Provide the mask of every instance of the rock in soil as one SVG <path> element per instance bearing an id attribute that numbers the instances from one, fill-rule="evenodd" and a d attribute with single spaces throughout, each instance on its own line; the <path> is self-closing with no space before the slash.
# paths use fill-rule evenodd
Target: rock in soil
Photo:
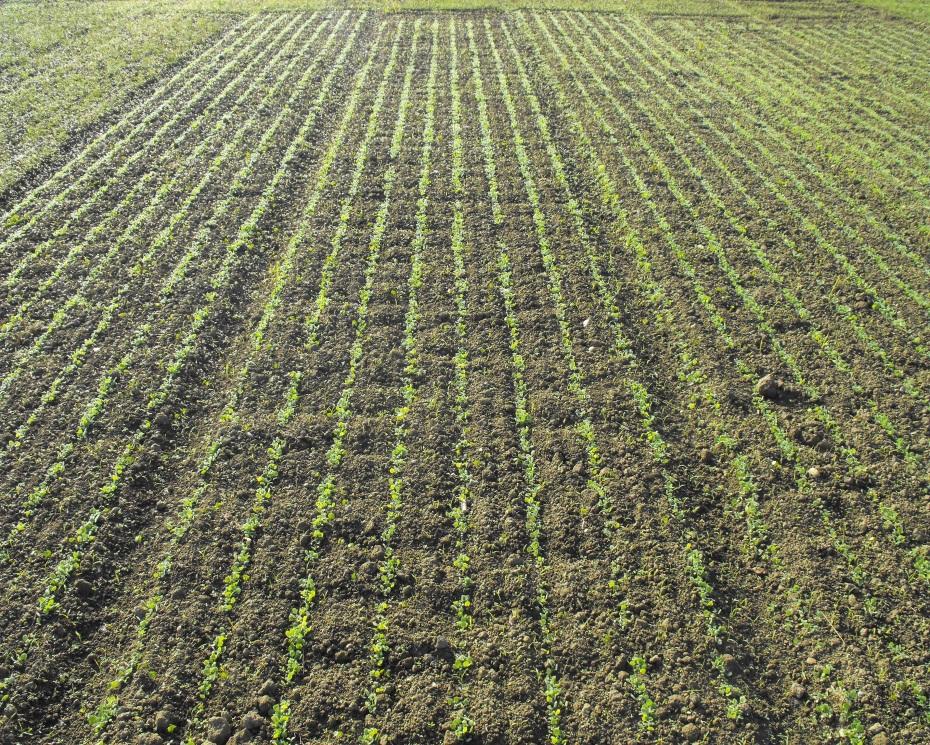
<path id="1" fill-rule="evenodd" d="M 682 739 L 686 742 L 695 742 L 701 739 L 701 733 L 699 727 L 692 723 L 691 724 L 687 724 L 682 727 L 681 732 Z"/>
<path id="2" fill-rule="evenodd" d="M 259 731 L 264 724 L 264 719 L 255 711 L 246 713 L 242 720 L 241 725 L 244 730 L 254 733 Z"/>
<path id="3" fill-rule="evenodd" d="M 454 652 L 451 643 L 444 637 L 438 636 L 435 641 L 434 649 L 437 657 L 447 659 L 454 657 Z"/>
<path id="4" fill-rule="evenodd" d="M 217 745 L 225 745 L 229 740 L 231 736 L 231 727 L 228 721 L 225 717 L 214 717 L 207 722 L 207 737 L 208 741 Z"/>
<path id="5" fill-rule="evenodd" d="M 161 735 L 168 734 L 170 727 L 178 722 L 177 718 L 173 713 L 166 710 L 160 710 L 155 716 L 154 723 L 154 727 L 157 733 Z"/>
<path id="6" fill-rule="evenodd" d="M 755 392 L 759 395 L 770 400 L 776 401 L 781 400 L 785 392 L 785 387 L 783 382 L 771 374 L 767 374 L 758 380 L 755 386 Z"/>
<path id="7" fill-rule="evenodd" d="M 262 685 L 258 692 L 259 697 L 264 696 L 276 697 L 278 694 L 278 686 L 272 679 L 266 679 L 262 684 Z"/>
<path id="8" fill-rule="evenodd" d="M 82 578 L 75 581 L 75 589 L 79 597 L 84 598 L 88 598 L 93 592 L 93 585 L 87 580 Z"/>
<path id="9" fill-rule="evenodd" d="M 259 696 L 257 703 L 257 709 L 258 713 L 264 716 L 270 715 L 274 708 L 275 702 L 274 698 L 268 695 Z"/>

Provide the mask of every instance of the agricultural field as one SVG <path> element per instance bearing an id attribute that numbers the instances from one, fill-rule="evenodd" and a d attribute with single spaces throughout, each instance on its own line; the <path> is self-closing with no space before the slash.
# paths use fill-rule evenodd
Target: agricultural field
<path id="1" fill-rule="evenodd" d="M 0 744 L 403 743 L 750 743 L 908 745 L 930 742 L 930 31 L 921 21 L 842 2 L 734 2 L 677 13 L 663 0 L 648 13 L 521 8 L 470 11 L 204 8 L 182 54 L 67 137 L 35 168 L 9 164 L 0 211 Z"/>

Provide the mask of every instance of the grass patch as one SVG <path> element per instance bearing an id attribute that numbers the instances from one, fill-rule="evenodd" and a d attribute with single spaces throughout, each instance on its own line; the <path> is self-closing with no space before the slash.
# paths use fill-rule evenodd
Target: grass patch
<path id="1" fill-rule="evenodd" d="M 229 15 L 207 12 L 194 4 L 129 0 L 122 2 L 11 2 L 0 7 L 0 193 L 55 152 L 75 133 L 88 126 L 125 102 L 133 91 L 159 75 L 168 66 L 179 60 L 194 46 L 237 19 Z"/>

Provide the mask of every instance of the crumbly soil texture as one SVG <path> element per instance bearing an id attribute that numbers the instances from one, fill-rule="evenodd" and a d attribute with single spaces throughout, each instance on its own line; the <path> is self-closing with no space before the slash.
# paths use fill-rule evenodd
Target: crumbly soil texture
<path id="1" fill-rule="evenodd" d="M 804 13 L 804 3 L 786 3 L 784 16 L 661 16 L 553 11 L 431 13 L 335 11 L 260 13 L 224 30 L 34 178 L 3 195 L 0 242 L 0 743 L 587 743 L 927 743 L 930 738 L 930 368 L 930 34 L 921 26 L 879 15 Z"/>

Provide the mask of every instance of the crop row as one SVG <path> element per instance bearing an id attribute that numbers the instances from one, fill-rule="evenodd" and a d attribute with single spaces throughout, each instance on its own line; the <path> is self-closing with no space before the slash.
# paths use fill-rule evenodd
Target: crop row
<path id="1" fill-rule="evenodd" d="M 729 338 L 725 322 L 713 308 L 711 296 L 697 284 L 695 288 L 700 302 L 710 313 L 715 325 L 725 340 Z M 675 244 L 667 221 L 657 214 L 664 231 L 686 275 L 696 280 L 696 276 L 681 247 Z M 588 102 L 590 107 L 594 112 L 598 123 L 611 138 L 615 139 L 615 134 L 611 125 L 604 118 L 586 92 L 584 85 L 575 77 L 576 88 Z M 780 447 L 784 447 L 786 455 L 796 457 L 796 452 L 784 432 L 779 428 L 772 430 Z M 777 427 L 777 420 L 772 413 L 768 412 L 766 403 L 757 397 L 753 402 L 773 427 Z M 758 378 L 756 374 L 737 358 L 736 362 L 741 374 L 748 382 Z M 802 492 L 809 492 L 811 486 L 799 465 L 799 486 Z M 649 201 L 648 190 L 641 177 L 633 176 L 638 179 L 642 198 Z M 727 346 L 734 350 L 738 347 L 735 341 L 730 340 Z M 570 70 L 567 59 L 562 56 L 563 67 Z M 595 173 L 603 173 L 603 165 L 600 165 Z M 633 168 L 632 163 L 627 161 L 627 168 Z M 547 35 L 552 45 L 552 35 Z M 610 199 L 610 195 L 605 193 L 605 199 Z M 844 549 L 842 543 L 837 548 Z M 834 531 L 835 540 L 839 540 Z M 598 79 L 592 74 L 593 79 Z"/>
<path id="2" fill-rule="evenodd" d="M 803 141 L 833 167 L 841 170 L 853 184 L 864 181 L 868 186 L 867 194 L 870 199 L 877 198 L 894 213 L 903 205 L 927 205 L 926 197 L 916 188 L 897 175 L 906 168 L 904 156 L 899 156 L 890 163 L 883 163 L 855 140 L 839 139 L 829 128 L 825 119 L 806 115 L 806 106 L 798 101 L 798 93 L 803 93 L 803 100 L 817 100 L 825 94 L 804 86 L 804 76 L 793 77 L 791 83 L 773 74 L 771 66 L 773 59 L 761 46 L 759 60 L 746 58 L 743 65 L 718 64 L 704 72 L 710 77 L 723 73 L 740 84 L 737 90 L 762 104 L 772 120 L 785 132 Z M 722 61 L 728 59 L 718 45 L 714 45 L 715 59 Z M 885 152 L 885 157 L 892 157 L 894 149 Z M 862 122 L 854 116 L 853 121 L 857 126 Z M 779 56 L 778 66 L 784 64 Z"/>
<path id="3" fill-rule="evenodd" d="M 250 32 L 261 23 L 261 16 L 256 14 L 245 19 L 219 38 L 208 48 L 154 90 L 151 96 L 142 100 L 118 121 L 96 137 L 49 179 L 29 192 L 6 212 L 0 220 L 9 233 L 0 243 L 0 255 L 5 252 L 43 217 L 58 210 L 69 196 L 85 184 L 90 183 L 96 174 L 124 153 L 139 136 L 165 111 L 169 111 L 179 102 L 190 96 L 191 91 L 204 92 L 204 83 L 217 73 L 230 69 L 226 65 L 214 66 L 223 59 L 219 52 L 225 49 L 233 49 L 240 44 L 246 45 Z M 61 182 L 66 182 L 66 186 L 34 211 L 28 210 L 40 199 L 39 195 Z M 80 177 L 73 178 L 80 165 L 98 149 L 103 150 L 91 164 L 80 170 Z M 146 115 L 115 142 L 109 142 L 112 137 L 130 125 L 143 111 Z M 117 182 L 106 181 L 98 190 L 102 194 Z"/>
<path id="4" fill-rule="evenodd" d="M 165 525 L 171 536 L 168 551 L 158 563 L 155 571 L 156 589 L 140 604 L 147 612 L 138 622 L 137 642 L 129 658 L 109 684 L 110 692 L 90 717 L 96 731 L 102 732 L 119 702 L 116 694 L 131 678 L 142 657 L 146 632 L 159 610 L 173 566 L 172 553 L 199 517 L 204 498 L 211 485 L 210 477 L 215 464 L 223 459 L 224 437 L 218 433 L 206 443 L 197 465 L 198 482 L 182 502 L 180 511 Z M 274 281 L 267 293 L 260 315 L 251 331 L 249 352 L 234 376 L 234 384 L 219 415 L 220 421 L 228 425 L 239 420 L 241 399 L 259 353 L 268 351 L 267 334 L 277 315 L 285 288 L 293 280 L 298 249 L 303 245 L 307 228 L 320 202 L 332 165 L 345 133 L 343 128 L 331 145 L 318 168 L 313 190 L 304 208 L 298 230 L 291 236 L 283 255 L 267 272 Z M 224 583 L 223 608 L 230 611 L 238 597 L 248 561 L 251 542 L 259 526 L 258 520 L 268 498 L 286 442 L 278 436 L 268 447 L 269 462 L 258 476 L 253 507 L 242 528 L 244 540 Z M 282 428 L 294 414 L 302 372 L 295 370 L 288 374 L 288 386 L 276 419 Z M 328 80 L 321 86 L 316 105 L 322 105 L 359 29 L 358 23 L 343 48 L 343 59 L 336 59 Z M 326 43 L 320 48 L 316 60 L 305 71 L 297 90 L 302 90 L 337 37 L 338 23 Z M 354 113 L 354 106 L 350 106 L 349 114 Z"/>
<path id="5" fill-rule="evenodd" d="M 806 393 L 809 400 L 816 401 L 821 398 L 819 391 L 805 377 L 796 358 L 775 338 L 775 333 L 766 318 L 766 312 L 744 288 L 738 272 L 725 253 L 719 239 L 697 219 L 695 223 L 701 232 L 737 294 L 759 322 L 760 327 L 772 340 L 772 347 L 787 369 L 791 371 L 799 387 Z M 844 440 L 838 423 L 824 406 L 817 406 L 815 411 L 842 452 L 846 453 L 846 461 L 854 469 L 858 464 L 854 451 Z M 699 217 L 690 200 L 676 184 L 676 178 L 645 139 L 640 140 L 654 159 L 657 167 L 666 179 L 674 196 L 693 217 Z M 848 366 L 836 350 L 828 350 L 826 357 L 843 372 L 848 372 Z M 876 415 L 876 419 L 885 431 L 890 423 L 884 414 L 873 401 L 868 401 Z M 823 347 L 825 338 L 814 329 L 810 334 Z M 636 126 L 625 111 L 614 105 L 625 118 L 632 128 Z M 889 434 L 896 445 L 899 438 L 892 430 Z M 579 57 L 581 64 L 589 64 L 585 58 Z"/>
<path id="6" fill-rule="evenodd" d="M 358 304 L 353 323 L 355 333 L 348 360 L 348 371 L 343 381 L 341 393 L 333 411 L 334 421 L 331 443 L 325 457 L 327 471 L 317 485 L 315 506 L 308 543 L 304 546 L 303 561 L 304 576 L 301 580 L 300 604 L 291 608 L 289 615 L 290 624 L 284 634 L 285 652 L 280 681 L 284 694 L 275 704 L 271 722 L 273 741 L 288 742 L 291 705 L 287 692 L 297 681 L 302 671 L 307 640 L 313 628 L 311 614 L 317 595 L 315 570 L 329 526 L 335 518 L 337 481 L 340 466 L 346 454 L 345 442 L 353 412 L 352 399 L 357 379 L 364 357 L 368 326 L 368 314 L 376 276 L 380 262 L 387 223 L 397 178 L 397 162 L 404 140 L 406 123 L 411 102 L 410 98 L 417 47 L 421 23 L 416 21 L 413 45 L 406 68 L 389 150 L 389 163 L 382 177 L 382 199 L 377 211 L 369 240 L 363 285 L 359 291 Z M 392 56 L 396 56 L 397 43 L 404 27 L 402 22 L 397 30 Z M 343 215 L 352 207 L 350 200 L 343 203 Z M 384 82 L 378 94 L 384 97 Z"/>
<path id="7" fill-rule="evenodd" d="M 230 104 L 226 98 L 254 68 L 271 56 L 273 45 L 282 44 L 290 32 L 292 46 L 298 19 L 294 18 L 289 24 L 272 24 L 247 47 L 243 48 L 228 64 L 233 68 L 244 59 L 250 60 L 228 82 L 222 90 L 214 94 L 206 106 L 176 140 L 173 147 L 181 147 L 187 137 L 198 135 L 198 142 L 170 179 L 171 170 L 165 167 L 174 148 L 165 149 L 149 170 L 139 178 L 129 191 L 77 241 L 71 243 L 64 257 L 50 256 L 54 268 L 36 287 L 26 289 L 20 281 L 22 272 L 28 268 L 30 275 L 35 277 L 38 259 L 68 236 L 71 222 L 82 223 L 96 204 L 88 200 L 49 238 L 23 257 L 7 276 L 8 303 L 18 297 L 22 299 L 0 327 L 0 339 L 4 339 L 26 319 L 31 309 L 45 297 L 66 274 L 72 265 L 83 260 L 87 248 L 102 239 L 111 245 L 102 258 L 96 257 L 94 269 L 85 280 L 85 286 L 98 277 L 107 276 L 110 265 L 136 237 L 138 230 L 154 217 L 160 217 L 164 210 L 164 203 L 172 198 L 173 189 L 182 184 L 182 178 L 217 141 L 225 128 L 222 119 L 208 127 L 210 114 L 220 106 L 236 111 L 258 85 L 256 80 Z M 117 238 L 110 243 L 116 220 L 125 212 L 135 215 Z M 149 184 L 158 187 L 144 208 L 137 202 Z M 184 212 L 175 212 L 176 216 L 162 232 L 168 236 L 175 230 Z M 211 171 L 221 166 L 229 151 L 215 157 L 211 163 Z M 189 204 L 205 187 L 198 185 L 185 200 Z M 121 182 L 125 180 L 125 173 L 117 173 L 112 177 Z M 165 177 L 161 185 L 153 183 L 159 177 Z"/>
<path id="8" fill-rule="evenodd" d="M 853 391 L 865 397 L 877 424 L 899 451 L 905 466 L 916 474 L 920 465 L 886 412 L 881 409 L 878 403 L 867 396 L 857 381 L 854 370 L 839 349 L 843 346 L 832 342 L 828 334 L 817 328 L 814 315 L 791 290 L 786 279 L 779 274 L 759 243 L 752 240 L 747 228 L 713 191 L 701 173 L 696 171 L 696 176 L 734 227 L 741 240 L 749 245 L 762 270 L 779 286 L 786 301 L 795 311 L 799 319 L 810 326 L 809 335 L 839 371 L 852 377 L 850 384 Z M 918 382 L 905 373 L 882 347 L 879 341 L 869 334 L 855 318 L 852 310 L 838 302 L 833 302 L 836 313 L 848 323 L 867 351 L 888 370 L 894 379 L 900 380 L 903 390 L 922 407 L 926 409 L 927 399 Z M 695 139 L 751 207 L 758 208 L 757 204 L 735 175 L 716 157 L 698 134 Z M 922 564 L 919 545 L 914 554 L 917 570 L 921 571 Z M 768 180 L 766 184 L 778 195 L 778 187 Z M 882 505 L 883 511 L 894 512 L 890 505 Z M 828 423 L 832 433 L 837 431 L 837 427 Z M 694 170 L 694 165 L 686 160 L 688 167 Z M 898 428 L 906 429 L 906 424 L 899 424 Z M 849 465 L 857 467 L 855 459 Z M 763 214 L 762 218 L 771 219 L 769 215 Z M 798 208 L 789 204 L 798 213 Z M 666 129 L 666 136 L 672 138 Z M 659 122 L 657 128 L 663 128 Z"/>
<path id="9" fill-rule="evenodd" d="M 369 688 L 366 700 L 368 715 L 374 720 L 379 714 L 379 702 L 383 697 L 390 671 L 386 664 L 391 648 L 390 604 L 395 593 L 400 562 L 395 552 L 394 539 L 397 529 L 397 522 L 403 509 L 407 482 L 405 475 L 408 451 L 408 419 L 418 396 L 419 356 L 417 333 L 420 317 L 419 291 L 423 281 L 423 253 L 429 230 L 427 216 L 429 205 L 428 193 L 435 136 L 436 83 L 438 52 L 438 20 L 433 20 L 429 75 L 426 83 L 427 99 L 420 158 L 421 167 L 417 189 L 418 194 L 414 236 L 411 245 L 410 270 L 407 283 L 407 309 L 405 314 L 402 343 L 405 364 L 402 382 L 402 398 L 394 413 L 394 441 L 388 461 L 388 493 L 385 500 L 383 528 L 380 537 L 383 554 L 378 566 L 379 601 L 371 625 L 373 632 L 369 647 Z M 379 727 L 369 725 L 364 730 L 359 742 L 370 745 L 380 740 Z"/>
<path id="10" fill-rule="evenodd" d="M 731 224 L 743 243 L 748 244 L 761 268 L 779 287 L 789 306 L 793 308 L 801 321 L 811 325 L 810 336 L 823 350 L 825 355 L 834 362 L 839 370 L 850 375 L 854 374 L 849 364 L 827 334 L 816 327 L 815 317 L 792 291 L 758 243 L 752 239 L 747 228 L 741 221 L 723 202 L 700 172 L 696 170 L 694 164 L 678 150 L 686 164 Z M 853 317 L 853 311 L 834 302 L 835 311 L 849 323 L 868 351 L 886 367 L 895 378 L 901 379 L 904 390 L 920 404 L 926 406 L 926 396 L 918 389 L 918 384 L 900 369 L 881 346 Z M 752 207 L 752 198 L 733 173 L 729 171 L 699 137 L 694 138 Z M 877 403 L 870 400 L 869 404 L 875 413 L 876 420 L 889 435 L 893 443 L 898 444 L 901 440 L 893 428 L 889 429 L 890 421 L 885 413 L 881 411 Z M 660 122 L 656 125 L 676 148 L 677 144 Z M 851 388 L 861 395 L 862 389 L 853 379 Z M 912 459 L 906 448 L 902 456 L 907 460 Z"/>
<path id="11" fill-rule="evenodd" d="M 664 494 L 668 507 L 687 541 L 685 563 L 688 577 L 700 594 L 707 634 L 718 646 L 722 645 L 725 633 L 715 609 L 713 589 L 707 581 L 708 573 L 702 553 L 697 547 L 697 536 L 689 527 L 685 511 L 676 493 L 678 485 L 675 477 L 668 468 L 669 459 L 667 443 L 655 426 L 651 393 L 641 381 L 632 378 L 625 381 L 630 395 L 636 402 L 642 421 L 643 435 L 650 445 L 657 463 L 663 468 Z M 522 80 L 524 91 L 531 104 L 542 140 L 545 144 L 558 181 L 566 191 L 566 206 L 574 221 L 576 238 L 585 250 L 594 288 L 608 317 L 614 336 L 614 354 L 635 368 L 630 351 L 631 344 L 624 334 L 619 321 L 619 308 L 601 273 L 601 261 L 590 240 L 580 206 L 570 189 L 564 168 L 554 146 L 538 99 L 532 89 L 524 65 L 518 56 L 514 59 Z M 569 386 L 578 400 L 579 412 L 584 412 L 590 405 L 572 350 L 555 257 L 543 258 L 552 279 L 553 302 L 562 332 L 563 354 L 572 379 Z M 720 653 L 713 659 L 718 675 L 718 688 L 728 703 L 727 716 L 738 719 L 747 699 L 729 680 Z M 590 419 L 582 413 L 578 427 L 586 445 L 589 467 L 593 473 L 599 473 L 601 458 Z M 650 726 L 650 698 L 643 690 L 642 663 L 635 681 L 644 724 Z M 607 494 L 594 475 L 587 484 L 598 496 L 598 503 L 603 505 Z M 537 216 L 537 225 L 544 225 L 540 200 L 537 195 L 533 200 Z M 505 87 L 504 99 L 511 111 L 512 126 L 516 127 L 518 119 Z M 517 49 L 505 25 L 504 29 L 513 52 Z M 539 242 L 548 251 L 543 232 Z M 524 177 L 529 187 L 531 176 L 525 171 Z M 616 570 L 611 580 L 617 585 Z M 524 156 L 524 168 L 529 168 Z"/>
<path id="12" fill-rule="evenodd" d="M 21 516 L 10 538 L 24 532 L 26 526 L 24 520 L 34 517 L 36 508 L 46 499 L 55 483 L 63 474 L 77 447 L 86 440 L 91 427 L 103 411 L 116 383 L 121 382 L 128 384 L 127 373 L 150 341 L 153 329 L 152 323 L 141 323 L 131 339 L 128 350 L 114 366 L 106 370 L 100 378 L 94 395 L 84 406 L 72 438 L 61 445 L 51 466 L 47 469 L 45 477 L 29 494 L 24 501 Z M 131 285 L 127 283 L 121 286 L 106 307 L 96 327 L 69 356 L 69 361 L 43 395 L 39 406 L 34 408 L 25 422 L 17 428 L 13 439 L 7 444 L 7 452 L 19 448 L 31 425 L 35 423 L 45 408 L 56 401 L 63 383 L 82 366 L 88 349 L 102 341 L 114 318 L 121 308 L 123 301 L 131 297 Z M 190 245 L 185 253 L 165 279 L 157 295 L 160 307 L 172 307 L 171 296 L 177 289 L 193 259 L 208 244 L 208 233 L 202 229 L 199 239 Z M 130 272 L 133 277 L 160 251 L 170 235 L 170 231 L 162 231 L 151 244 L 147 252 Z M 249 180 L 256 161 L 252 159 L 238 172 L 232 186 L 235 188 Z M 228 144 L 234 146 L 257 124 L 257 116 L 244 121 L 242 130 Z M 225 199 L 214 205 L 214 215 L 218 220 L 229 210 L 233 200 Z M 282 77 L 266 93 L 263 102 L 270 102 L 282 87 L 286 77 Z M 186 201 L 168 222 L 177 222 L 187 211 L 190 201 Z M 290 52 L 293 45 L 287 44 L 280 49 L 281 56 Z M 307 51 L 315 35 L 304 44 Z M 296 65 L 295 57 L 288 70 Z M 309 77 L 308 72 L 304 77 L 304 85 Z M 211 168 L 206 175 L 214 173 Z M 214 163 L 221 162 L 218 156 Z"/>
<path id="13" fill-rule="evenodd" d="M 469 547 L 471 542 L 469 514 L 472 508 L 472 480 L 470 462 L 474 457 L 470 438 L 472 423 L 469 398 L 469 357 L 467 348 L 469 312 L 468 303 L 469 285 L 466 266 L 467 248 L 465 242 L 464 224 L 465 172 L 462 127 L 462 108 L 456 23 L 449 20 L 449 89 L 450 93 L 451 179 L 453 198 L 453 217 L 450 239 L 454 272 L 456 314 L 455 319 L 454 394 L 453 410 L 457 435 L 453 455 L 456 483 L 449 502 L 448 516 L 453 526 L 456 552 L 454 563 L 458 579 L 458 592 L 452 606 L 458 637 L 454 643 L 457 662 L 457 687 L 449 702 L 452 714 L 449 720 L 449 730 L 456 740 L 463 740 L 474 731 L 475 724 L 470 713 L 469 692 L 471 657 L 468 653 L 469 643 L 468 632 L 474 627 L 474 611 L 472 601 L 473 580 Z"/>
<path id="14" fill-rule="evenodd" d="M 113 298 L 105 305 L 96 326 L 68 356 L 68 361 L 42 395 L 38 405 L 32 408 L 27 419 L 16 428 L 4 451 L 0 451 L 0 463 L 13 451 L 20 449 L 30 430 L 48 406 L 55 402 L 68 379 L 80 370 L 89 352 L 105 339 L 110 326 L 122 311 L 124 301 L 132 298 L 132 284 L 128 282 L 119 287 Z M 177 225 L 183 220 L 209 180 L 228 157 L 257 124 L 257 116 L 253 114 L 229 141 L 223 151 L 213 159 L 203 177 L 177 210 L 169 216 L 169 223 L 150 243 L 146 252 L 129 271 L 129 278 L 138 278 L 153 259 L 161 254 L 171 238 Z M 81 291 L 93 280 L 107 276 L 106 259 L 98 263 L 82 285 L 57 312 L 52 322 L 29 349 L 35 354 L 40 353 L 42 340 L 67 321 L 68 310 L 83 310 L 88 303 Z M 171 298 L 188 275 L 191 264 L 205 244 L 203 239 L 190 246 L 166 277 L 157 295 L 161 307 L 174 305 Z M 99 413 L 116 375 L 122 378 L 133 359 L 127 356 L 103 377 L 98 387 L 106 387 L 83 416 L 77 432 L 77 439 L 84 439 L 90 425 Z M 147 345 L 152 331 L 151 324 L 144 324 L 134 336 L 131 347 L 137 349 Z M 287 74 L 297 63 L 293 59 L 283 74 L 267 92 L 261 103 L 268 103 L 280 91 Z M 298 34 L 281 47 L 270 63 L 276 62 L 294 49 Z M 5 378 L 12 384 L 27 367 L 28 357 Z M 55 470 L 59 472 L 73 447 L 73 442 L 56 460 Z M 258 87 L 259 81 L 255 80 L 241 95 L 237 103 L 242 101 Z M 114 257 L 122 246 L 124 235 L 117 239 L 108 257 Z M 320 31 L 321 26 L 304 45 L 304 53 Z M 48 484 L 43 484 L 43 490 L 47 490 Z"/>
<path id="15" fill-rule="evenodd" d="M 203 332 L 209 329 L 208 323 L 218 308 L 218 302 L 238 270 L 244 255 L 249 252 L 261 219 L 272 203 L 295 158 L 304 147 L 321 111 L 333 80 L 340 69 L 350 47 L 346 47 L 321 86 L 300 127 L 284 152 L 271 179 L 264 187 L 256 204 L 237 230 L 236 237 L 225 247 L 223 264 L 211 279 L 211 289 L 203 295 L 201 305 L 192 315 L 189 328 L 165 365 L 166 374 L 159 386 L 148 395 L 145 407 L 146 417 L 123 446 L 111 469 L 106 483 L 99 490 L 98 503 L 90 508 L 86 517 L 71 537 L 64 540 L 63 545 L 68 547 L 66 554 L 44 580 L 39 602 L 38 625 L 58 604 L 58 595 L 80 566 L 86 552 L 95 541 L 101 517 L 112 503 L 129 470 L 139 456 L 152 429 L 154 420 L 173 389 L 188 360 L 196 353 Z M 252 166 L 266 147 L 261 144 L 272 142 L 295 104 L 299 102 L 310 79 L 311 67 L 306 72 L 302 86 L 295 86 L 286 105 L 281 108 L 274 122 L 265 130 L 261 143 L 239 174 L 241 182 L 247 179 Z M 27 652 L 36 636 L 28 633 L 20 644 Z M 217 204 L 215 210 L 221 214 L 229 207 L 229 199 Z M 361 15 L 356 25 L 356 34 L 366 16 Z"/>

